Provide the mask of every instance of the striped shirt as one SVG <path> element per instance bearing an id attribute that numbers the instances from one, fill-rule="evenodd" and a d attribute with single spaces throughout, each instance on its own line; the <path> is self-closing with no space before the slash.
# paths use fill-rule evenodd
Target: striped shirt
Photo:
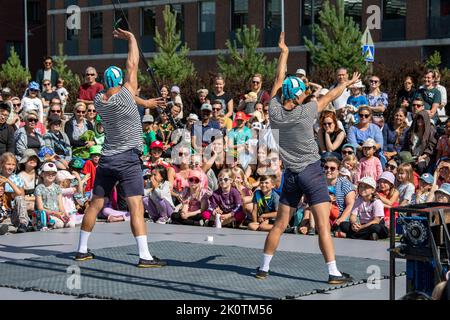
<path id="1" fill-rule="evenodd" d="M 269 113 L 271 126 L 275 140 L 278 141 L 280 154 L 285 168 L 297 173 L 302 172 L 307 166 L 320 160 L 319 150 L 314 135 L 313 127 L 318 111 L 316 102 L 312 102 L 296 107 L 290 111 L 284 109 L 282 105 L 279 97 L 275 97 L 270 101 Z"/>
<path id="2" fill-rule="evenodd" d="M 103 101 L 103 95 L 106 91 L 101 91 L 95 96 L 94 101 L 95 106 L 102 119 L 102 124 L 105 130 L 105 142 L 103 145 L 102 156 L 111 156 L 119 154 L 132 149 L 136 149 L 142 152 L 143 138 L 143 131 L 138 108 L 130 91 L 124 85 L 118 93 L 111 96 L 107 102 Z"/>
<path id="3" fill-rule="evenodd" d="M 346 197 L 350 192 L 355 191 L 353 184 L 347 179 L 346 178 L 338 177 L 335 185 L 336 193 L 336 202 L 339 209 L 339 212 L 341 216 L 346 207 L 345 200 Z"/>

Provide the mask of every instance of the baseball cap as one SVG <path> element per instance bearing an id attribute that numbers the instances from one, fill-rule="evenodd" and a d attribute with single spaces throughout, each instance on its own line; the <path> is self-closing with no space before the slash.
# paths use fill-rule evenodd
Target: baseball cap
<path id="1" fill-rule="evenodd" d="M 11 95 L 11 89 L 7 87 L 5 87 L 1 90 L 1 94 L 4 95 Z"/>
<path id="2" fill-rule="evenodd" d="M 61 170 L 57 172 L 56 181 L 59 182 L 69 179 L 75 179 L 75 176 L 71 174 L 66 170 Z"/>
<path id="3" fill-rule="evenodd" d="M 40 91 L 40 88 L 38 83 L 34 81 L 33 81 L 29 83 L 28 88 L 30 90 L 36 90 Z"/>
<path id="4" fill-rule="evenodd" d="M 244 120 L 244 121 L 248 120 L 248 117 L 244 112 L 240 111 L 236 113 L 235 120 Z"/>
<path id="5" fill-rule="evenodd" d="M 361 82 L 363 81 L 358 80 L 360 81 L 358 81 L 349 87 L 352 88 L 365 88 L 365 85 Z"/>
<path id="6" fill-rule="evenodd" d="M 41 171 L 44 172 L 56 172 L 58 171 L 55 164 L 51 162 L 47 162 L 42 166 Z"/>
<path id="7" fill-rule="evenodd" d="M 53 149 L 45 146 L 41 148 L 38 153 L 38 157 L 39 157 L 41 161 L 45 161 L 46 156 L 50 156 L 50 157 L 54 155 L 55 154 L 53 150 Z"/>
<path id="8" fill-rule="evenodd" d="M 23 164 L 27 162 L 31 157 L 36 157 L 39 163 L 39 159 L 40 160 L 37 154 L 34 149 L 26 149 L 23 154 L 22 157 L 22 159 L 18 162 L 22 164 Z"/>
<path id="9" fill-rule="evenodd" d="M 428 184 L 433 184 L 434 182 L 434 178 L 431 174 L 427 173 L 425 173 L 421 175 L 420 180 L 421 180 Z"/>
<path id="10" fill-rule="evenodd" d="M 208 103 L 204 103 L 203 105 L 202 103 L 201 110 L 201 111 L 206 110 L 213 112 L 212 111 L 212 106 Z"/>
<path id="11" fill-rule="evenodd" d="M 154 121 L 154 119 L 152 115 L 144 115 L 143 120 L 142 118 L 142 123 L 153 123 Z"/>
<path id="12" fill-rule="evenodd" d="M 343 145 L 342 149 L 348 148 L 352 148 L 352 149 L 355 154 L 356 150 L 356 149 L 354 145 L 349 143 L 347 143 Z"/>
<path id="13" fill-rule="evenodd" d="M 395 183 L 395 177 L 392 172 L 386 171 L 382 173 L 378 180 L 378 181 L 382 179 L 387 181 L 391 184 L 394 185 Z"/>
<path id="14" fill-rule="evenodd" d="M 77 169 L 83 169 L 85 164 L 85 161 L 83 159 L 76 157 L 74 159 L 73 157 L 69 164 L 70 167 Z"/>
<path id="15" fill-rule="evenodd" d="M 450 184 L 448 183 L 443 183 L 439 189 L 437 190 L 436 191 L 436 192 L 440 192 L 450 196 Z"/>
<path id="16" fill-rule="evenodd" d="M 190 170 L 189 172 L 188 179 L 193 178 L 198 178 L 200 180 L 202 179 L 202 175 L 200 171 L 198 170 Z"/>
<path id="17" fill-rule="evenodd" d="M 191 113 L 187 118 L 187 120 L 192 120 L 199 121 L 199 119 L 197 115 L 193 113 Z"/>
<path id="18" fill-rule="evenodd" d="M 359 184 L 365 184 L 369 186 L 374 189 L 376 189 L 376 183 L 374 179 L 371 177 L 367 176 L 365 177 L 364 177 L 359 180 Z"/>
<path id="19" fill-rule="evenodd" d="M 366 140 L 362 146 L 363 147 L 375 147 L 376 145 L 376 143 L 374 139 L 369 138 L 369 139 Z"/>
<path id="20" fill-rule="evenodd" d="M 171 91 L 172 92 L 179 94 L 180 92 L 180 88 L 177 86 L 172 86 Z"/>
<path id="21" fill-rule="evenodd" d="M 306 91 L 306 87 L 302 80 L 301 81 L 298 77 L 292 76 L 290 76 L 283 81 L 282 88 L 282 93 L 284 98 L 288 100 L 292 100 L 299 96 Z"/>
<path id="22" fill-rule="evenodd" d="M 151 143 L 151 149 L 159 148 L 159 149 L 163 150 L 164 148 L 164 146 L 162 142 L 157 140 Z"/>
<path id="23" fill-rule="evenodd" d="M 101 154 L 102 152 L 102 146 L 100 145 L 95 145 L 91 147 L 90 147 L 89 151 L 91 155 L 94 154 Z"/>
<path id="24" fill-rule="evenodd" d="M 296 74 L 300 74 L 301 75 L 306 76 L 306 71 L 303 69 L 300 68 L 296 70 Z"/>

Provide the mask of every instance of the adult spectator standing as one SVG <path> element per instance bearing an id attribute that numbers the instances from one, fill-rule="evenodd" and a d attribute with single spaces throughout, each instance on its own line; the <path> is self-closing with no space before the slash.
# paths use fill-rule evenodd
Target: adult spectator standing
<path id="1" fill-rule="evenodd" d="M 397 108 L 393 115 L 393 119 L 384 126 L 382 131 L 383 135 L 383 149 L 384 155 L 388 161 L 396 156 L 401 150 L 404 144 L 405 137 L 409 127 L 407 121 L 407 110 L 402 107 Z"/>
<path id="2" fill-rule="evenodd" d="M 223 76 L 221 75 L 217 75 L 214 80 L 214 88 L 213 92 L 210 92 L 208 96 L 208 100 L 211 101 L 219 100 L 223 100 L 223 103 L 226 107 L 225 117 L 229 117 L 230 119 L 233 115 L 234 107 L 233 97 L 229 94 L 224 91 L 225 84 L 225 80 Z"/>
<path id="3" fill-rule="evenodd" d="M 0 156 L 6 152 L 14 153 L 15 151 L 14 128 L 6 122 L 9 116 L 10 108 L 8 104 L 2 101 L 0 104 Z"/>
<path id="4" fill-rule="evenodd" d="M 11 100 L 11 104 L 12 106 L 9 117 L 7 121 L 9 125 L 13 126 L 14 130 L 19 129 L 21 120 L 20 116 L 22 111 L 22 106 L 21 101 L 19 97 L 12 97 Z"/>
<path id="5" fill-rule="evenodd" d="M 251 80 L 251 90 L 241 97 L 239 104 L 237 108 L 238 111 L 242 111 L 247 114 L 253 114 L 255 111 L 255 104 L 259 102 L 263 104 L 270 101 L 270 96 L 268 92 L 262 89 L 262 84 L 263 78 L 261 74 L 254 74 Z"/>
<path id="6" fill-rule="evenodd" d="M 378 76 L 372 75 L 369 80 L 369 91 L 366 96 L 368 102 L 368 106 L 372 109 L 372 122 L 377 125 L 381 128 L 384 126 L 384 117 L 383 113 L 388 109 L 389 100 L 388 99 L 388 95 L 384 92 L 382 92 L 380 88 L 381 84 L 381 80 Z"/>
<path id="7" fill-rule="evenodd" d="M 350 97 L 351 93 L 349 89 L 345 88 L 341 95 L 332 101 L 333 106 L 336 111 L 342 109 L 346 106 L 348 98 Z M 348 79 L 348 72 L 346 68 L 340 68 L 336 69 L 336 84 L 330 87 L 330 91 L 331 90 L 344 83 L 349 80 Z"/>
<path id="8" fill-rule="evenodd" d="M 180 107 L 180 111 L 178 113 L 176 117 L 173 118 L 176 120 L 181 120 L 183 117 L 183 102 L 181 96 L 181 92 L 179 86 L 172 86 L 170 96 L 170 100 L 172 101 L 173 105 L 177 105 Z"/>
<path id="9" fill-rule="evenodd" d="M 44 122 L 44 114 L 43 105 L 42 101 L 39 96 L 40 88 L 39 84 L 35 82 L 30 82 L 28 86 L 22 99 L 22 112 L 26 114 L 31 111 L 37 112 L 39 122 L 42 123 Z"/>
<path id="10" fill-rule="evenodd" d="M 81 85 L 78 91 L 77 101 L 86 103 L 84 104 L 89 104 L 93 103 L 94 98 L 98 92 L 104 90 L 104 86 L 100 83 L 95 82 L 98 75 L 96 69 L 92 67 L 88 67 L 85 71 L 85 83 Z"/>
<path id="11" fill-rule="evenodd" d="M 50 56 L 46 56 L 43 61 L 43 65 L 44 67 L 43 69 L 39 69 L 36 74 L 35 81 L 37 83 L 40 85 L 42 84 L 44 80 L 50 80 L 51 84 L 55 87 L 57 83 L 59 76 L 57 71 L 53 69 L 53 60 Z"/>
<path id="12" fill-rule="evenodd" d="M 95 101 L 96 109 L 105 121 L 106 142 L 103 148 L 101 161 L 97 169 L 92 201 L 84 216 L 80 234 L 80 240 L 75 260 L 80 261 L 90 260 L 95 256 L 87 250 L 88 238 L 94 227 L 98 213 L 102 210 L 105 202 L 104 198 L 110 195 L 115 185 L 118 181 L 124 193 L 131 217 L 131 228 L 136 240 L 139 253 L 139 260 L 138 267 L 147 268 L 164 266 L 168 264 L 151 255 L 148 249 L 147 236 L 147 230 L 144 219 L 144 211 L 142 197 L 144 193 L 144 188 L 140 158 L 140 154 L 142 146 L 142 129 L 140 117 L 134 98 L 138 86 L 137 79 L 139 60 L 139 51 L 136 39 L 132 33 L 117 28 L 113 33 L 115 38 L 127 40 L 129 49 L 128 53 L 126 78 L 124 83 L 122 70 L 111 65 L 105 72 L 105 82 L 107 91 L 96 96 Z"/>
<path id="13" fill-rule="evenodd" d="M 256 273 L 256 278 L 265 279 L 268 275 L 270 262 L 277 247 L 281 236 L 284 232 L 303 195 L 307 197 L 311 209 L 313 213 L 319 235 L 319 246 L 327 264 L 329 276 L 328 283 L 333 284 L 339 284 L 351 281 L 351 276 L 340 272 L 336 265 L 333 242 L 331 237 L 329 225 L 330 201 L 326 180 L 321 167 L 317 143 L 314 138 L 313 124 L 318 112 L 322 112 L 330 102 L 340 96 L 347 87 L 359 80 L 360 75 L 355 73 L 351 81 L 342 82 L 321 99 L 304 104 L 306 87 L 302 81 L 296 77 L 289 77 L 285 80 L 285 73 L 289 49 L 284 42 L 284 31 L 280 35 L 279 46 L 281 53 L 278 62 L 276 79 L 271 94 L 272 98 L 269 109 L 272 129 L 279 130 L 279 149 L 283 164 L 286 169 L 277 217 L 274 226 L 268 234 L 261 263 Z M 280 88 L 282 89 L 282 98 L 277 95 Z"/>
<path id="14" fill-rule="evenodd" d="M 425 110 L 429 111 L 430 119 L 436 121 L 437 117 L 436 113 L 441 104 L 442 100 L 441 94 L 439 90 L 435 86 L 435 72 L 432 70 L 427 70 L 423 77 L 423 85 L 419 89 L 419 95 L 422 99 L 424 103 Z"/>
<path id="15" fill-rule="evenodd" d="M 441 124 L 445 124 L 448 118 L 449 113 L 447 111 L 447 107 L 446 109 L 447 103 L 447 91 L 445 87 L 440 84 L 441 76 L 439 70 L 435 70 L 435 82 L 434 80 L 435 87 L 440 93 L 441 97 L 441 101 L 440 105 L 437 110 L 439 121 Z"/>
<path id="16" fill-rule="evenodd" d="M 341 163 L 336 157 L 331 157 L 326 159 L 324 166 L 325 173 L 328 187 L 334 188 L 335 192 L 336 199 L 336 203 L 339 209 L 339 216 L 332 228 L 334 232 L 342 222 L 347 221 L 350 215 L 354 205 L 356 197 L 356 192 L 352 183 L 349 179 L 339 176 L 339 170 Z"/>
<path id="17" fill-rule="evenodd" d="M 75 104 L 74 111 L 74 116 L 66 122 L 64 130 L 69 138 L 72 148 L 83 147 L 91 148 L 96 142 L 91 141 L 83 141 L 80 137 L 88 130 L 94 131 L 92 123 L 86 120 L 86 106 L 84 102 L 79 102 Z"/>

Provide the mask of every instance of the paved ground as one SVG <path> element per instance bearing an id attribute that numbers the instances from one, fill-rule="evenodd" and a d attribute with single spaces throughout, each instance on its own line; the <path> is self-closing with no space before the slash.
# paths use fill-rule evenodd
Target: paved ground
<path id="1" fill-rule="evenodd" d="M 78 242 L 79 228 L 74 229 L 55 230 L 47 232 L 35 232 L 23 234 L 13 234 L 0 237 L 0 262 L 11 260 L 52 255 L 74 251 Z M 266 233 L 232 229 L 219 229 L 204 227 L 194 227 L 174 225 L 161 225 L 150 223 L 148 227 L 149 231 L 149 241 L 155 241 L 172 240 L 195 243 L 206 243 L 208 236 L 212 236 L 215 244 L 240 246 L 250 248 L 263 249 Z M 134 245 L 135 241 L 131 234 L 128 223 L 116 223 L 112 224 L 98 223 L 90 238 L 89 245 L 91 249 L 105 248 L 117 246 Z M 341 255 L 385 260 L 389 258 L 387 241 L 367 241 L 340 239 L 334 239 L 336 254 Z M 319 294 L 308 296 L 301 299 L 332 300 L 359 299 L 380 300 L 387 300 L 389 296 L 389 280 L 383 280 L 379 289 L 369 290 L 365 284 L 333 291 L 326 294 Z M 313 253 L 320 253 L 317 243 L 317 236 L 302 236 L 291 234 L 284 234 L 280 242 L 279 250 Z M 55 299 L 68 300 L 77 298 L 34 292 L 23 292 L 19 290 L 0 288 L 0 299 Z M 400 298 L 405 292 L 405 277 L 399 277 L 396 281 L 397 285 L 396 296 Z M 164 252 L 155 254 L 164 258 Z M 326 269 L 324 264 L 324 277 L 326 277 Z M 255 267 L 260 262 L 255 261 Z"/>

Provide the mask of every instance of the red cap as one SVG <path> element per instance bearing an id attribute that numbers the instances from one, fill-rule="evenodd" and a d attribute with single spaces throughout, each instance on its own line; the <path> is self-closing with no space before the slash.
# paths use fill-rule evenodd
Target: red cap
<path id="1" fill-rule="evenodd" d="M 164 148 L 164 146 L 162 142 L 157 140 L 151 143 L 151 149 L 158 148 L 163 150 Z"/>
<path id="2" fill-rule="evenodd" d="M 240 111 L 236 113 L 235 120 L 244 120 L 244 121 L 248 120 L 248 117 L 244 112 Z"/>

